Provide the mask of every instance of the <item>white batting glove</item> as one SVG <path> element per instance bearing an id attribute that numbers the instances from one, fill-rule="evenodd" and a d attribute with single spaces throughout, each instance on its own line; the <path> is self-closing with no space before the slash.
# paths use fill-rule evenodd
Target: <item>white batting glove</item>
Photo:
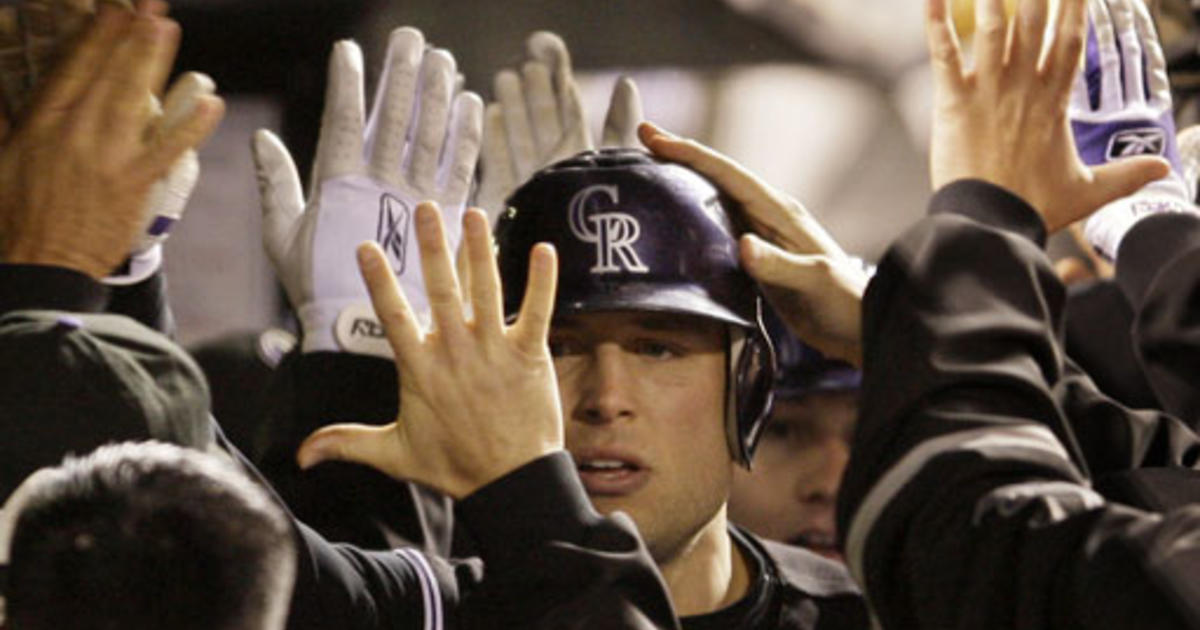
<path id="1" fill-rule="evenodd" d="M 595 147 L 582 106 L 578 88 L 574 78 L 568 49 L 559 35 L 546 31 L 537 31 L 527 39 L 528 60 L 519 74 L 512 69 L 498 72 L 494 81 L 494 92 L 498 100 L 486 107 L 480 183 L 475 198 L 475 205 L 486 210 L 493 224 L 504 209 L 507 197 L 537 171 L 551 164 Z M 640 98 L 632 79 L 622 78 L 615 88 L 604 127 L 603 146 L 641 146 L 637 139 L 636 128 L 643 118 Z"/>
<path id="2" fill-rule="evenodd" d="M 482 101 L 473 92 L 454 94 L 455 60 L 446 50 L 426 49 L 422 33 L 409 27 L 394 30 L 371 115 L 364 127 L 363 65 L 360 48 L 350 40 L 337 43 L 331 56 L 325 108 L 307 204 L 293 160 L 280 140 L 266 129 L 257 132 L 253 146 L 263 208 L 264 245 L 303 327 L 302 352 L 331 351 L 393 357 L 357 269 L 355 249 L 363 241 L 374 240 L 382 246 L 414 311 L 427 323 L 428 306 L 412 218 L 419 201 L 434 200 L 441 206 L 450 246 L 456 249 L 461 236 L 461 223 L 479 150 L 482 127 Z"/>
<path id="3" fill-rule="evenodd" d="M 200 175 L 200 166 L 196 151 L 190 148 L 176 162 L 165 177 L 152 187 L 144 209 L 145 229 L 135 246 L 126 266 L 105 277 L 104 283 L 113 286 L 128 285 L 143 281 L 158 270 L 162 263 L 162 244 L 168 237 L 171 230 L 181 218 Z M 190 72 L 179 78 L 167 92 L 162 107 L 163 112 L 155 127 L 154 136 L 161 135 L 186 120 L 200 97 L 215 94 L 215 84 L 212 79 L 200 73 Z M 160 107 L 156 101 L 152 107 Z"/>
<path id="4" fill-rule="evenodd" d="M 1104 206 L 1089 218 L 1084 229 L 1085 237 L 1100 254 L 1109 260 L 1114 260 L 1121 240 L 1129 229 L 1144 216 L 1162 212 L 1194 212 L 1193 195 L 1184 177 L 1177 147 L 1165 58 L 1148 10 L 1140 0 L 1090 0 L 1088 6 L 1091 27 L 1083 72 L 1077 77 L 1069 112 L 1077 149 L 1085 164 L 1096 165 L 1139 155 L 1160 155 L 1169 160 L 1173 168 L 1167 177 L 1148 184 L 1136 193 Z"/>

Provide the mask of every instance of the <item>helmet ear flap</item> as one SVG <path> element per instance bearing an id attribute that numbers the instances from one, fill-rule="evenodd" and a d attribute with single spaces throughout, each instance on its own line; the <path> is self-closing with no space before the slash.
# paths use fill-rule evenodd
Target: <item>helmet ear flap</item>
<path id="1" fill-rule="evenodd" d="M 749 470 L 754 452 L 772 407 L 776 364 L 773 346 L 762 320 L 762 305 L 759 297 L 758 314 L 755 328 L 744 331 L 740 340 L 731 339 L 731 391 L 733 399 L 729 421 L 731 429 L 728 437 L 737 462 Z"/>

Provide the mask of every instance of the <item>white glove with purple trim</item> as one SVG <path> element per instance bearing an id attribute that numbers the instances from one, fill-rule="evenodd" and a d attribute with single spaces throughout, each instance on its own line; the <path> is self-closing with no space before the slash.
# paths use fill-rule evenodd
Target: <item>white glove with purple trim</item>
<path id="1" fill-rule="evenodd" d="M 103 280 L 105 284 L 116 286 L 130 285 L 145 280 L 159 269 L 162 263 L 162 244 L 168 237 L 170 231 L 180 219 L 199 179 L 200 167 L 196 150 L 190 149 L 177 160 L 165 177 L 154 184 L 150 192 L 144 212 L 146 229 L 133 250 L 126 266 L 112 273 Z M 161 134 L 186 120 L 200 96 L 215 94 L 215 85 L 211 78 L 199 73 L 191 72 L 180 77 L 167 93 L 162 106 L 163 112 L 154 133 Z"/>
<path id="2" fill-rule="evenodd" d="M 560 36 L 546 30 L 531 34 L 526 43 L 530 59 L 523 66 L 520 74 L 513 70 L 502 70 L 494 78 L 494 92 L 498 102 L 488 104 L 485 115 L 480 184 L 475 197 L 475 205 L 486 210 L 493 225 L 504 209 L 507 197 L 537 171 L 549 165 L 595 147 L 581 102 L 578 86 L 574 80 L 569 51 Z M 641 100 L 634 82 L 623 76 L 615 86 L 604 126 L 601 146 L 640 147 L 636 126 L 643 120 Z"/>
<path id="3" fill-rule="evenodd" d="M 1083 72 L 1077 77 L 1069 113 L 1076 146 L 1083 161 L 1090 166 L 1140 155 L 1161 155 L 1171 163 L 1173 169 L 1167 177 L 1148 184 L 1136 193 L 1102 207 L 1087 220 L 1083 233 L 1093 247 L 1108 260 L 1114 260 L 1121 240 L 1129 229 L 1144 216 L 1162 212 L 1195 212 L 1193 184 L 1185 180 L 1178 152 L 1165 59 L 1148 10 L 1140 0 L 1088 0 L 1090 26 Z"/>
<path id="4" fill-rule="evenodd" d="M 293 160 L 280 140 L 269 131 L 259 130 L 253 145 L 263 209 L 264 245 L 303 327 L 302 352 L 347 352 L 392 358 L 392 352 L 373 310 L 356 262 L 356 246 L 369 239 L 381 244 L 415 313 L 427 324 L 429 311 L 412 218 L 417 204 L 428 199 L 440 203 L 451 248 L 458 248 L 462 221 L 482 135 L 482 101 L 473 92 L 454 93 L 455 59 L 445 50 L 427 49 L 421 32 L 407 27 L 393 31 L 371 116 L 364 126 L 363 63 L 360 48 L 350 40 L 337 43 L 331 56 L 325 108 L 307 204 Z"/>

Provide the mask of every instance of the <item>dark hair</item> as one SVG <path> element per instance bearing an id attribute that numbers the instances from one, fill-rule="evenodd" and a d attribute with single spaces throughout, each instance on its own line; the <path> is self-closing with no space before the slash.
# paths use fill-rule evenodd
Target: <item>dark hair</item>
<path id="1" fill-rule="evenodd" d="M 292 534 L 282 513 L 267 494 L 226 461 L 199 452 L 161 443 L 147 442 L 106 446 L 83 458 L 68 458 L 62 465 L 36 481 L 21 506 L 12 539 L 7 603 L 8 623 L 13 630 L 91 629 L 256 630 L 283 625 L 295 571 Z"/>

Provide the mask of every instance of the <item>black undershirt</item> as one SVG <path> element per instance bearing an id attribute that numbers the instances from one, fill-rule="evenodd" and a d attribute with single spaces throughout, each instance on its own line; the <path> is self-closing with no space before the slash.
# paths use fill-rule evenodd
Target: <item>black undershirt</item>
<path id="1" fill-rule="evenodd" d="M 730 526 L 729 531 L 733 541 L 743 553 L 749 564 L 752 580 L 746 595 L 736 602 L 720 610 L 707 614 L 684 617 L 680 619 L 682 627 L 686 630 L 726 630 L 732 628 L 774 628 L 778 616 L 779 580 L 774 567 L 762 550 L 736 527 Z"/>

